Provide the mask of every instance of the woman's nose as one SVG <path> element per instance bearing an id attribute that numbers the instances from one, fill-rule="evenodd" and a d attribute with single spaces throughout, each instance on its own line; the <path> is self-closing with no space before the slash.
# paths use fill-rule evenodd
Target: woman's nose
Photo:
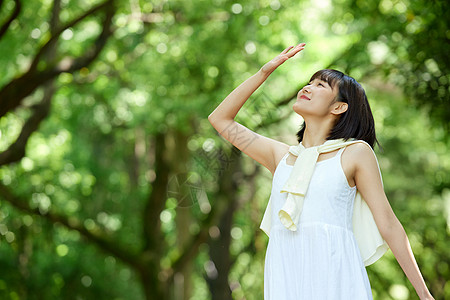
<path id="1" fill-rule="evenodd" d="M 309 87 L 308 86 L 304 86 L 306 87 L 303 87 L 303 91 L 307 93 L 310 93 Z"/>

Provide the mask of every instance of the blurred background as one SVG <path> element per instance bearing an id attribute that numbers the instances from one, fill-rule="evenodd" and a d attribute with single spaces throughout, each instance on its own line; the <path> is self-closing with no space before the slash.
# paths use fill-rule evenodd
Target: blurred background
<path id="1" fill-rule="evenodd" d="M 325 68 L 336 68 L 356 78 L 366 90 L 374 115 L 381 148 L 376 148 L 387 194 L 394 211 L 408 234 L 413 250 L 426 282 L 436 299 L 450 299 L 450 182 L 449 129 L 450 113 L 449 2 L 442 0 L 301 0 L 195 1 L 145 0 L 0 0 L 0 299 L 263 299 L 263 272 L 265 251 L 268 239 L 259 227 L 271 188 L 272 174 L 219 136 L 206 118 L 228 93 L 286 47 L 302 42 L 308 43 L 303 52 L 279 68 L 243 107 L 236 120 L 260 134 L 294 145 L 301 120 L 292 110 L 295 95 L 315 71 Z M 375 299 L 419 299 L 390 251 L 367 269 Z"/>

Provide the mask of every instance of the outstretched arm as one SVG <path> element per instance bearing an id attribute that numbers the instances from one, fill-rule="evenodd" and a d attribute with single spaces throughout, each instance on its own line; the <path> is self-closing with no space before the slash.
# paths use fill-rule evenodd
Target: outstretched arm
<path id="1" fill-rule="evenodd" d="M 389 246 L 401 267 L 416 291 L 421 300 L 434 300 L 426 285 L 418 266 L 413 253 L 407 236 L 403 227 L 393 211 L 384 192 L 382 181 L 377 161 L 372 151 L 368 146 L 361 143 L 358 143 L 348 149 L 352 153 L 348 153 L 355 160 L 354 176 L 357 188 L 368 205 L 373 215 L 378 228 L 382 236 Z"/>
<path id="2" fill-rule="evenodd" d="M 276 167 L 275 154 L 283 149 L 286 153 L 288 146 L 283 143 L 277 141 L 260 135 L 254 132 L 233 120 L 241 108 L 248 99 L 276 68 L 295 55 L 303 49 L 306 44 L 302 43 L 294 47 L 288 47 L 272 60 L 264 65 L 258 72 L 245 81 L 230 93 L 209 116 L 208 119 L 214 128 L 226 139 L 239 149 L 264 166 L 274 173 Z"/>

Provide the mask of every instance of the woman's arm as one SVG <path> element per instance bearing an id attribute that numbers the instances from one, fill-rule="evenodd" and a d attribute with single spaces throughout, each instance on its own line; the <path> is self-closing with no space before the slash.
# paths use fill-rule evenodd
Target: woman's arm
<path id="1" fill-rule="evenodd" d="M 429 300 L 434 299 L 430 293 L 426 285 L 418 266 L 413 253 L 407 236 L 403 227 L 393 211 L 385 194 L 377 161 L 371 149 L 366 145 L 362 143 L 358 143 L 351 146 L 348 154 L 355 163 L 354 168 L 354 176 L 357 188 L 368 205 L 373 215 L 378 228 L 382 236 L 389 246 L 405 274 L 415 289 L 421 300 Z"/>
<path id="2" fill-rule="evenodd" d="M 276 68 L 299 52 L 304 49 L 305 44 L 303 43 L 293 47 L 288 47 L 276 57 L 266 64 L 255 74 L 245 81 L 230 93 L 214 111 L 209 115 L 208 119 L 214 128 L 226 139 L 239 149 L 264 166 L 273 174 L 276 168 L 276 159 L 278 152 L 287 151 L 288 146 L 285 144 L 258 134 L 233 120 L 241 108 L 248 99 Z"/>

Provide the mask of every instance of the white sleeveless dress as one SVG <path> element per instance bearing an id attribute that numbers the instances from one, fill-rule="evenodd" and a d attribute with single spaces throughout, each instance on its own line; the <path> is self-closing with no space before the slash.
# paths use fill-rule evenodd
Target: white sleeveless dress
<path id="1" fill-rule="evenodd" d="M 352 222 L 353 204 L 356 192 L 356 187 L 350 187 L 342 168 L 341 161 L 342 148 L 334 157 L 317 163 L 307 192 L 304 201 L 302 213 L 296 231 L 291 231 L 285 228 L 279 220 L 278 214 L 288 194 L 279 192 L 288 179 L 292 169 L 286 162 L 289 152 L 282 158 L 275 171 L 273 179 L 271 195 L 272 199 L 272 226 L 265 260 L 264 283 L 264 300 L 361 300 L 372 299 L 371 289 L 367 273 L 358 248 L 352 229 Z"/>

